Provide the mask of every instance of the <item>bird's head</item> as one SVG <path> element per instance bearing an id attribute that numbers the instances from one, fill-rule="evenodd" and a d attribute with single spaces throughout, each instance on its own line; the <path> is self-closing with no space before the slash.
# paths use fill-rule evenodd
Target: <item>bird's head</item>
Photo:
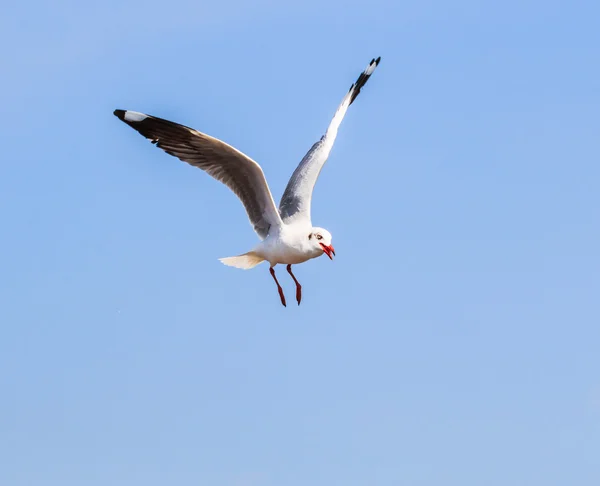
<path id="1" fill-rule="evenodd" d="M 332 255 L 335 256 L 335 251 L 332 245 L 332 237 L 330 233 L 326 230 L 322 228 L 317 227 L 313 227 L 311 232 L 308 237 L 309 241 L 311 245 L 319 255 L 325 253 L 331 260 L 333 259 Z"/>

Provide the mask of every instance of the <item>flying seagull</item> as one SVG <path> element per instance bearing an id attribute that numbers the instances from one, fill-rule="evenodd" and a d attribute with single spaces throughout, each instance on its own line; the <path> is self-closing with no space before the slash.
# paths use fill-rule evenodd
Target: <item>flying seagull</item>
<path id="1" fill-rule="evenodd" d="M 276 283 L 282 305 L 286 306 L 285 296 L 275 274 L 274 267 L 278 264 L 285 264 L 296 285 L 296 299 L 299 306 L 301 299 L 301 286 L 292 272 L 292 266 L 326 254 L 331 259 L 335 255 L 331 234 L 325 229 L 312 226 L 310 213 L 313 188 L 333 146 L 340 125 L 348 108 L 354 101 L 380 62 L 380 57 L 373 59 L 351 87 L 339 106 L 325 134 L 315 143 L 304 157 L 292 175 L 277 208 L 260 165 L 246 155 L 222 141 L 188 127 L 156 117 L 133 111 L 116 109 L 113 114 L 169 154 L 203 170 L 230 188 L 242 202 L 255 231 L 262 241 L 252 250 L 241 255 L 219 259 L 226 265 L 249 270 L 264 261 L 269 261 L 270 273 Z"/>

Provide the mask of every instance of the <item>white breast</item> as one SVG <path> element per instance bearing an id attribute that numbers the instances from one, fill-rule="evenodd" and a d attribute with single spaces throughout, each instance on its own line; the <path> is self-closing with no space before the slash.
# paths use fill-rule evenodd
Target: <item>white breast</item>
<path id="1" fill-rule="evenodd" d="M 264 240 L 253 250 L 261 255 L 265 260 L 269 261 L 272 266 L 276 264 L 299 264 L 323 254 L 308 244 L 308 236 L 311 230 L 310 228 L 300 228 L 293 225 L 286 226 L 277 234 L 270 235 Z"/>

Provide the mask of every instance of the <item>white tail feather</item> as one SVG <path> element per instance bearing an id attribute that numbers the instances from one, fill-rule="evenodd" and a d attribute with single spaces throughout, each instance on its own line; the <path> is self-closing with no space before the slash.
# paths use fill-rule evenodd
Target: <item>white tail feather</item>
<path id="1" fill-rule="evenodd" d="M 255 253 L 251 251 L 250 252 L 237 256 L 232 257 L 220 258 L 219 260 L 225 265 L 247 270 L 252 268 L 256 266 L 261 263 L 264 259 Z"/>

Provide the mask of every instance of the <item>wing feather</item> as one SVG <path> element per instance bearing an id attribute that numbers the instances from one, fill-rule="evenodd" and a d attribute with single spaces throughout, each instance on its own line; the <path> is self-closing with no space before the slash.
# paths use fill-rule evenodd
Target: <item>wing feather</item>
<path id="1" fill-rule="evenodd" d="M 231 189 L 243 203 L 251 223 L 259 236 L 264 239 L 273 225 L 280 226 L 282 222 L 261 167 L 253 160 L 238 150 L 222 141 L 193 129 L 164 119 L 136 112 L 121 110 L 114 110 L 115 115 L 168 154 L 201 169 Z"/>
<path id="2" fill-rule="evenodd" d="M 349 107 L 354 101 L 381 60 L 379 56 L 377 59 L 373 59 L 351 87 L 339 106 L 326 132 L 319 141 L 314 144 L 302 160 L 292 175 L 290 179 L 280 202 L 279 212 L 284 223 L 299 220 L 311 224 L 310 219 L 311 202 L 313 190 L 319 175 L 331 151 L 340 125 Z"/>

